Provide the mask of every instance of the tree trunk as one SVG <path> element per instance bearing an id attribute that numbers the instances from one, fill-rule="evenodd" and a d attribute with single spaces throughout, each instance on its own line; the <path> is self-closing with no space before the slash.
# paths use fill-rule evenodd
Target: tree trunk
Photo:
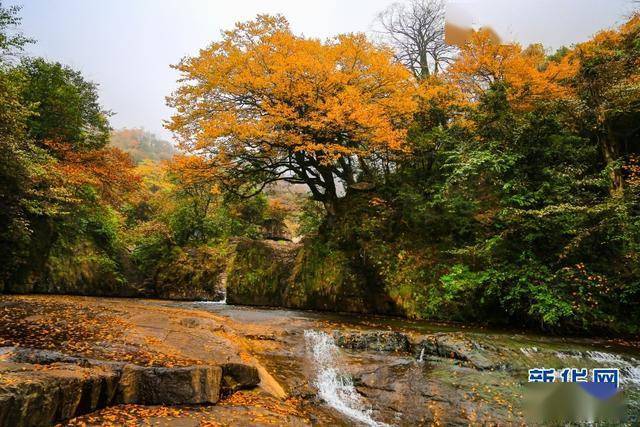
<path id="1" fill-rule="evenodd" d="M 614 137 L 611 130 L 607 129 L 607 134 L 599 136 L 599 140 L 603 155 L 607 165 L 610 169 L 611 190 L 611 194 L 615 196 L 621 194 L 624 186 L 624 180 L 620 166 L 615 164 L 620 159 L 620 147 L 618 142 Z"/>
<path id="2" fill-rule="evenodd" d="M 335 217 L 337 213 L 336 205 L 335 201 L 331 200 L 327 200 L 323 202 L 328 217 Z"/>

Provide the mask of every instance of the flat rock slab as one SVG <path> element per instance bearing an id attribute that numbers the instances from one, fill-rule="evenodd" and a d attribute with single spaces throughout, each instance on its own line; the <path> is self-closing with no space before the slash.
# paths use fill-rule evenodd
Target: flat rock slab
<path id="1" fill-rule="evenodd" d="M 232 391 L 257 385 L 260 380 L 256 368 L 240 364 L 228 364 L 223 366 L 201 365 L 169 368 L 157 367 L 145 367 L 127 363 L 102 361 L 71 357 L 57 352 L 19 348 L 0 348 L 0 427 L 24 427 L 48 425 L 116 404 L 165 405 L 187 405 L 214 404 L 218 402 L 223 384 L 223 370 L 225 375 L 225 389 Z"/>
<path id="2" fill-rule="evenodd" d="M 463 335 L 459 335 L 446 333 L 438 333 L 426 336 L 420 341 L 414 345 L 414 353 L 418 358 L 420 354 L 455 359 L 469 364 L 475 368 L 481 370 L 508 369 L 508 364 L 502 360 L 502 359 L 494 347 L 488 344 L 481 344 Z"/>
<path id="3" fill-rule="evenodd" d="M 333 337 L 337 346 L 353 350 L 401 353 L 412 353 L 416 359 L 427 356 L 432 356 L 457 360 L 477 369 L 482 370 L 508 369 L 510 365 L 496 348 L 486 343 L 480 343 L 464 335 L 459 334 L 441 333 L 420 336 L 416 339 L 410 339 L 408 335 L 399 332 L 375 330 L 363 331 L 333 331 Z"/>

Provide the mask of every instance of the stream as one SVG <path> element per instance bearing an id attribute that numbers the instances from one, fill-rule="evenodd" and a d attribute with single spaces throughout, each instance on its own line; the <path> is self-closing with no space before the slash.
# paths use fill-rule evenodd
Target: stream
<path id="1" fill-rule="evenodd" d="M 210 303 L 172 303 L 184 308 L 207 311 L 229 318 L 253 331 L 245 336 L 252 344 L 252 352 L 290 396 L 310 402 L 309 411 L 319 424 L 378 426 L 498 424 L 528 424 L 525 405 L 529 368 L 618 368 L 628 422 L 635 425 L 640 414 L 640 351 L 636 346 L 619 344 L 611 340 L 556 337 L 513 331 L 503 331 L 438 324 L 388 317 L 323 313 L 226 305 L 222 302 Z"/>

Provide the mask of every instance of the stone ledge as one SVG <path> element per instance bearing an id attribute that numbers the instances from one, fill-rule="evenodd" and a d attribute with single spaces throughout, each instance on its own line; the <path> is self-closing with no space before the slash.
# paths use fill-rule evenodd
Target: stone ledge
<path id="1" fill-rule="evenodd" d="M 130 363 L 94 360 L 68 356 L 58 352 L 12 347 L 0 348 L 0 426 L 23 427 L 47 425 L 97 410 L 114 404 L 173 405 L 213 404 L 218 402 L 221 391 L 232 392 L 239 389 L 254 387 L 260 382 L 256 367 L 239 364 L 227 364 L 222 366 L 204 365 L 171 368 L 138 366 Z"/>

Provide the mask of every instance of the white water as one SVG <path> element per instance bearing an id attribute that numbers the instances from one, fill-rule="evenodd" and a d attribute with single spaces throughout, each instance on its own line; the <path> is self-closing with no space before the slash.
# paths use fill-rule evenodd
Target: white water
<path id="1" fill-rule="evenodd" d="M 424 361 L 424 357 L 425 349 L 424 346 L 421 350 L 420 355 L 418 361 L 418 362 L 422 362 Z"/>
<path id="2" fill-rule="evenodd" d="M 196 303 L 201 304 L 206 304 L 221 305 L 226 304 L 226 294 L 225 294 L 222 300 L 216 301 L 199 301 Z"/>
<path id="3" fill-rule="evenodd" d="M 622 383 L 631 384 L 637 387 L 640 387 L 640 361 L 630 357 L 628 361 L 618 355 L 604 352 L 594 351 L 587 351 L 585 356 L 598 363 L 608 366 L 620 367 L 620 380 Z"/>
<path id="4" fill-rule="evenodd" d="M 382 427 L 388 425 L 375 421 L 372 417 L 372 410 L 366 404 L 355 388 L 350 377 L 339 371 L 337 366 L 339 350 L 334 341 L 333 337 L 323 332 L 307 330 L 304 333 L 307 350 L 311 352 L 317 373 L 315 385 L 321 398 L 330 406 L 351 419 L 373 427 Z"/>
<path id="5" fill-rule="evenodd" d="M 539 349 L 536 347 L 528 347 L 524 348 L 520 348 L 520 350 L 526 357 L 531 358 L 535 357 L 535 354 L 539 352 Z"/>
<path id="6" fill-rule="evenodd" d="M 620 366 L 626 366 L 630 364 L 618 355 L 604 352 L 594 351 L 587 351 L 586 353 L 587 357 L 594 361 L 599 363 Z"/>
<path id="7" fill-rule="evenodd" d="M 227 277 L 226 271 L 222 273 L 221 282 L 223 290 L 223 297 L 221 300 L 215 301 L 202 301 L 199 303 L 204 304 L 210 304 L 223 305 L 227 303 L 226 281 Z"/>

